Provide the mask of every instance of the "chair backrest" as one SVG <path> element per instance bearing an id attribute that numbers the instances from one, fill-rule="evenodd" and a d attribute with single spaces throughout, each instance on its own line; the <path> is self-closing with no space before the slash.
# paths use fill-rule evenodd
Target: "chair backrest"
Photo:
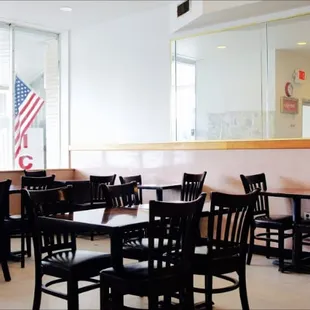
<path id="1" fill-rule="evenodd" d="M 150 274 L 160 272 L 165 272 L 165 269 L 177 268 L 181 272 L 189 272 L 194 252 L 195 242 L 195 236 L 201 213 L 205 200 L 206 194 L 202 193 L 197 199 L 189 202 L 172 202 L 150 201 L 148 235 L 149 243 L 148 247 L 149 251 L 149 270 Z"/>
<path id="2" fill-rule="evenodd" d="M 138 193 L 137 183 L 135 182 L 129 182 L 131 183 L 127 183 L 119 185 L 102 185 L 102 190 L 106 200 L 108 207 L 131 207 L 139 204 Z"/>
<path id="3" fill-rule="evenodd" d="M 6 236 L 7 232 L 4 228 L 4 220 L 9 214 L 9 189 L 11 184 L 11 180 L 0 181 L 0 260 L 4 258 L 6 259 L 8 254 L 10 254 L 5 250 L 7 247 L 7 237 L 9 236 Z"/>
<path id="4" fill-rule="evenodd" d="M 73 202 L 79 204 L 87 203 L 91 202 L 91 198 L 90 191 L 91 193 L 90 185 L 90 181 L 88 180 L 74 180 L 72 181 L 66 181 L 66 185 L 71 185 L 73 188 Z"/>
<path id="5" fill-rule="evenodd" d="M 256 189 L 259 189 L 263 191 L 267 191 L 267 186 L 266 177 L 264 173 L 259 173 L 261 174 L 250 175 L 246 176 L 242 174 L 240 176 L 245 192 L 245 193 L 249 193 Z M 260 195 L 259 196 L 254 209 L 253 215 L 265 215 L 269 216 L 269 203 L 268 196 L 264 196 Z"/>
<path id="6" fill-rule="evenodd" d="M 102 185 L 114 185 L 116 177 L 116 174 L 108 176 L 98 176 L 90 175 L 90 194 L 91 202 L 96 202 L 105 201 L 105 198 L 102 192 Z"/>
<path id="7" fill-rule="evenodd" d="M 208 230 L 207 234 L 208 246 L 208 254 L 212 259 L 212 255 L 228 257 L 238 255 L 241 259 L 245 259 L 247 250 L 247 241 L 250 225 L 252 221 L 254 207 L 258 197 L 258 190 L 255 191 L 248 194 L 240 195 L 235 195 L 216 192 L 211 192 L 211 200 L 210 213 L 208 217 Z"/>
<path id="8" fill-rule="evenodd" d="M 24 170 L 24 175 L 28 177 L 46 177 L 47 175 L 46 170 L 38 170 L 34 171 Z"/>
<path id="9" fill-rule="evenodd" d="M 41 260 L 42 254 L 45 253 L 51 254 L 61 250 L 76 250 L 76 237 L 74 233 L 65 232 L 56 225 L 52 227 L 39 224 L 38 219 L 39 216 L 49 216 L 64 213 L 71 209 L 72 193 L 72 186 L 62 187 L 62 188 L 42 190 L 22 190 L 29 220 L 30 226 L 32 233 L 36 262 Z"/>
<path id="10" fill-rule="evenodd" d="M 201 174 L 194 174 L 184 173 L 183 178 L 181 192 L 181 201 L 189 201 L 197 199 L 202 192 L 204 181 L 207 173 L 206 171 Z"/>
<path id="11" fill-rule="evenodd" d="M 135 175 L 133 176 L 129 176 L 125 177 L 119 176 L 120 183 L 123 184 L 132 182 L 136 182 L 137 185 L 141 185 L 142 183 L 142 176 L 140 175 Z M 140 205 L 141 204 L 143 203 L 142 190 L 140 187 L 138 197 Z"/>
<path id="12" fill-rule="evenodd" d="M 9 189 L 11 185 L 12 181 L 8 179 L 4 181 L 0 181 L 0 231 L 3 225 L 4 218 L 8 216 L 9 214 Z M 1 249 L 0 251 L 1 253 Z"/>
<path id="13" fill-rule="evenodd" d="M 21 179 L 21 187 L 25 189 L 32 190 L 43 190 L 54 187 L 53 186 L 53 184 L 55 179 L 55 175 L 50 175 L 52 176 L 40 177 L 30 177 L 22 176 Z"/>

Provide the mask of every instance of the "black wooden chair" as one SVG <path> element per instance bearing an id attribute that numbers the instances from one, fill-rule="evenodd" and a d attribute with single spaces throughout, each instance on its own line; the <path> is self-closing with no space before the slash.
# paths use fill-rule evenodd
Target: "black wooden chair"
<path id="1" fill-rule="evenodd" d="M 194 236 L 198 225 L 198 215 L 200 215 L 205 199 L 205 194 L 200 196 L 197 200 L 189 202 L 170 202 L 150 201 L 150 219 L 148 227 L 148 246 L 149 256 L 148 261 L 125 265 L 123 272 L 119 273 L 112 268 L 107 269 L 102 271 L 100 276 L 101 282 L 101 310 L 106 309 L 110 309 L 109 294 L 109 288 L 111 288 L 112 298 L 111 310 L 118 310 L 125 309 L 123 302 L 123 296 L 127 294 L 138 296 L 147 296 L 149 301 L 149 305 L 148 309 L 158 309 L 158 296 L 165 296 L 164 305 L 170 310 L 170 296 L 179 291 L 180 295 L 182 308 L 188 310 L 193 309 L 192 289 L 191 285 L 192 269 L 192 262 L 195 240 Z M 164 241 L 167 241 L 167 246 L 163 247 Z M 132 309 L 127 306 L 126 309 Z"/>
<path id="2" fill-rule="evenodd" d="M 23 197 L 21 197 L 21 215 L 9 215 L 7 218 L 6 224 L 10 233 L 10 237 L 15 238 L 21 238 L 21 249 L 20 253 L 21 263 L 21 267 L 24 268 L 25 264 L 25 254 L 27 251 L 27 256 L 31 258 L 31 237 L 28 231 L 27 215 L 26 213 L 25 206 L 23 201 Z M 36 190 L 43 190 L 48 188 L 52 188 L 55 180 L 55 175 L 44 177 L 31 177 L 21 176 L 21 186 L 23 189 Z M 26 244 L 26 250 L 24 249 Z"/>
<path id="3" fill-rule="evenodd" d="M 117 208 L 122 207 L 132 207 L 139 204 L 138 191 L 137 183 L 135 182 L 129 182 L 131 183 L 127 183 L 119 185 L 108 185 L 102 184 L 101 189 L 105 200 L 107 204 L 107 207 Z"/>
<path id="4" fill-rule="evenodd" d="M 109 176 L 98 176 L 90 175 L 90 191 L 91 201 L 92 203 L 99 202 L 104 202 L 105 200 L 105 198 L 102 192 L 102 185 L 114 185 L 116 177 L 116 174 Z"/>
<path id="5" fill-rule="evenodd" d="M 108 176 L 98 176 L 90 175 L 90 199 L 91 205 L 96 206 L 96 207 L 101 204 L 106 202 L 105 197 L 102 191 L 102 185 L 114 185 L 116 177 L 116 174 Z M 93 241 L 94 239 L 94 235 L 99 233 L 94 231 L 90 233 L 91 240 Z"/>
<path id="6" fill-rule="evenodd" d="M 195 200 L 202 193 L 203 187 L 203 186 L 207 172 L 203 172 L 202 174 L 194 174 L 184 173 L 182 182 L 181 195 L 181 201 L 188 201 Z"/>
<path id="7" fill-rule="evenodd" d="M 310 255 L 300 255 L 302 254 L 303 246 L 310 246 L 310 239 L 309 241 L 310 233 L 310 220 L 308 219 L 300 219 L 295 222 L 294 225 L 295 243 L 301 246 L 298 248 L 293 250 L 297 252 L 295 252 L 295 267 L 297 272 L 304 271 L 308 274 L 310 269 L 309 266 Z"/>
<path id="8" fill-rule="evenodd" d="M 132 182 L 136 182 L 137 185 L 141 185 L 142 183 L 142 176 L 140 175 L 135 175 L 133 176 L 129 176 L 125 177 L 119 176 L 120 183 L 123 184 Z M 139 203 L 140 204 L 144 203 L 143 202 L 142 190 L 140 187 L 138 195 Z"/>
<path id="9" fill-rule="evenodd" d="M 246 265 L 247 239 L 253 215 L 254 206 L 258 197 L 258 189 L 255 192 L 244 195 L 232 195 L 215 192 L 211 193 L 211 203 L 210 212 L 208 216 L 208 222 L 207 237 L 198 240 L 193 261 L 193 271 L 194 275 L 203 275 L 205 278 L 205 288 L 194 288 L 194 292 L 205 294 L 206 309 L 212 309 L 212 294 L 228 292 L 239 288 L 240 297 L 243 310 L 249 310 L 246 285 Z M 213 286 L 213 277 L 217 277 L 234 284 L 228 286 L 214 289 Z M 236 271 L 240 279 L 236 279 L 231 276 L 226 275 Z"/>
<path id="10" fill-rule="evenodd" d="M 107 207 L 114 208 L 123 208 L 121 207 L 130 208 L 135 207 L 139 205 L 138 190 L 136 182 L 132 182 L 119 185 L 115 185 L 109 186 L 103 184 L 102 189 L 105 199 L 107 203 Z M 124 239 L 123 256 L 126 258 L 139 260 L 140 261 L 148 259 L 147 245 L 148 239 L 144 237 L 146 237 L 146 229 L 133 229 L 125 232 Z"/>
<path id="11" fill-rule="evenodd" d="M 68 310 L 79 310 L 79 294 L 99 287 L 99 280 L 92 278 L 99 275 L 99 271 L 112 265 L 110 255 L 99 252 L 77 250 L 76 245 L 76 237 L 72 230 L 66 229 L 61 225 L 49 225 L 39 222 L 39 216 L 49 216 L 62 211 L 70 210 L 71 207 L 72 188 L 68 187 L 41 191 L 22 191 L 26 201 L 27 212 L 31 224 L 34 248 L 35 262 L 35 289 L 33 306 L 33 310 L 40 310 L 42 292 L 57 297 L 67 300 L 68 304 Z M 67 294 L 51 289 L 50 286 L 63 282 L 67 282 Z M 42 284 L 42 277 L 46 275 L 58 278 Z M 78 281 L 86 281 L 91 284 L 78 288 Z M 64 221 L 60 218 L 59 221 Z"/>
<path id="12" fill-rule="evenodd" d="M 252 253 L 253 255 L 254 241 L 257 240 L 266 241 L 266 257 L 270 258 L 270 243 L 273 242 L 278 243 L 279 271 L 283 272 L 284 264 L 284 240 L 292 237 L 292 233 L 284 233 L 288 230 L 292 230 L 292 216 L 284 215 L 270 215 L 268 196 L 259 195 L 254 211 L 254 217 L 251 225 L 250 242 L 248 251 L 247 264 L 251 265 Z M 248 193 L 257 188 L 261 189 L 263 191 L 267 191 L 267 185 L 265 173 L 247 176 L 241 175 L 240 176 L 245 192 Z M 258 228 L 266 229 L 266 232 L 255 234 L 255 229 Z M 270 232 L 271 229 L 277 232 Z M 277 238 L 273 238 L 272 236 L 277 236 Z"/>
<path id="13" fill-rule="evenodd" d="M 32 171 L 28 170 L 24 170 L 24 175 L 27 177 L 46 177 L 47 175 L 46 170 L 36 170 Z"/>
<path id="14" fill-rule="evenodd" d="M 1 264 L 4 277 L 5 281 L 10 281 L 11 279 L 7 259 L 8 261 L 9 249 L 8 243 L 9 241 L 9 235 L 8 228 L 6 225 L 6 219 L 9 213 L 9 189 L 11 184 L 11 180 L 7 180 L 5 181 L 1 181 L 0 184 L 0 264 Z"/>

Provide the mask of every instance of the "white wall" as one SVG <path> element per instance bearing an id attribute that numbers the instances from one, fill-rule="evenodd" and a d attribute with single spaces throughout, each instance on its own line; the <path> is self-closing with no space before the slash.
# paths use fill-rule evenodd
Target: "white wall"
<path id="1" fill-rule="evenodd" d="M 81 31 L 73 31 L 71 41 L 71 145 L 94 145 L 118 142 L 122 143 L 139 142 L 157 142 L 170 140 L 170 52 L 169 29 L 169 7 L 164 7 L 158 9 L 133 15 L 107 23 L 87 27 Z"/>
<path id="2" fill-rule="evenodd" d="M 310 73 L 310 53 L 306 54 L 302 54 L 301 52 L 296 52 L 288 50 L 276 50 L 276 102 L 277 106 L 275 134 L 276 138 L 302 138 L 302 98 L 310 98 L 310 82 L 309 78 L 304 84 L 294 84 L 292 76 L 295 69 L 302 69 Z M 294 90 L 292 97 L 299 99 L 299 110 L 297 114 L 291 114 L 281 113 L 280 104 L 281 97 L 285 95 L 285 84 L 290 81 L 293 84 Z"/>

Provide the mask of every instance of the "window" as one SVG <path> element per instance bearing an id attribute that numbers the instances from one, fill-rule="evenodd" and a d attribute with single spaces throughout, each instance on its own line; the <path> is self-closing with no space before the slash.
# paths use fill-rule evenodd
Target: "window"
<path id="1" fill-rule="evenodd" d="M 28 29 L 11 25 L 0 25 L 0 149 L 1 147 L 0 169 L 29 169 L 60 168 L 60 106 L 59 97 L 60 89 L 59 66 L 59 38 L 58 34 Z"/>
<path id="2" fill-rule="evenodd" d="M 178 141 L 186 141 L 195 139 L 195 122 L 196 80 L 196 71 L 195 62 L 188 59 L 183 59 L 178 57 L 173 65 L 175 68 L 175 72 L 172 77 L 173 81 L 172 80 L 173 89 L 175 86 L 176 95 L 175 99 L 176 107 L 175 105 L 176 121 L 176 137 Z"/>

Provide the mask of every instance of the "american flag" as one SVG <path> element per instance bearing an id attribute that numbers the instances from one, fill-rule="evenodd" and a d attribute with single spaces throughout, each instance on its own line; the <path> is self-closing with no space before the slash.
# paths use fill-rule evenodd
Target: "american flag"
<path id="1" fill-rule="evenodd" d="M 15 119 L 15 125 L 14 129 L 15 135 L 15 159 L 17 158 L 21 150 L 21 146 L 23 137 L 26 133 L 28 129 L 32 124 L 35 118 L 39 112 L 45 101 L 40 97 L 32 90 L 20 79 L 16 75 L 15 84 L 15 99 L 14 103 Z"/>

